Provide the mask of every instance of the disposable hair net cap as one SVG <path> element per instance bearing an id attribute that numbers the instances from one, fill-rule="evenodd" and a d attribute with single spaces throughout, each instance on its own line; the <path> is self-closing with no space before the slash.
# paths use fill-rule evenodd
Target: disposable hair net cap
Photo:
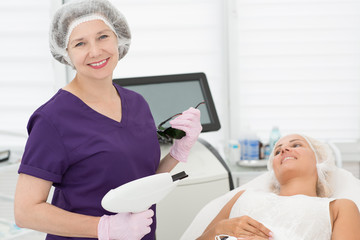
<path id="1" fill-rule="evenodd" d="M 329 177 L 331 172 L 335 170 L 335 159 L 334 154 L 332 150 L 328 144 L 302 134 L 296 134 L 303 137 L 308 143 L 310 147 L 313 151 L 315 155 L 318 178 L 317 188 L 317 192 L 320 197 L 327 197 L 331 196 L 332 192 L 329 182 Z M 274 174 L 273 166 L 274 152 L 273 148 L 271 153 L 267 164 L 267 167 L 272 177 L 272 181 L 271 184 L 275 192 L 278 192 L 280 189 L 280 185 Z"/>
<path id="2" fill-rule="evenodd" d="M 75 27 L 84 22 L 94 20 L 101 20 L 112 29 L 112 31 L 116 34 L 118 42 L 119 60 L 125 56 L 129 48 L 131 40 L 131 35 L 129 27 L 125 18 L 108 0 L 81 0 L 79 1 L 73 1 L 65 4 L 56 11 L 50 29 L 50 49 L 53 56 L 59 62 L 73 66 L 67 52 L 67 45 L 72 31 Z"/>

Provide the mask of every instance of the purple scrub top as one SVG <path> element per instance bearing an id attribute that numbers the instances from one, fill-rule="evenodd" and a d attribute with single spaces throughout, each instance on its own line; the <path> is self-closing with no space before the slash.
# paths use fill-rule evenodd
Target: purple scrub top
<path id="1" fill-rule="evenodd" d="M 143 177 L 155 174 L 160 160 L 160 148 L 157 138 L 156 127 L 149 107 L 143 96 L 114 84 L 121 98 L 122 110 L 122 118 L 120 123 L 95 111 L 74 95 L 67 91 L 61 89 L 46 103 L 34 112 L 30 119 L 27 127 L 29 136 L 18 172 L 30 175 L 53 182 L 55 189 L 52 204 L 68 211 L 93 216 L 112 215 L 100 206 L 102 198 L 108 191 L 128 182 Z M 155 239 L 156 218 L 154 215 L 151 233 L 147 235 L 142 239 L 151 240 Z M 70 238 L 51 235 L 47 235 L 47 239 L 88 239 L 86 238 Z M 155 205 L 153 209 L 155 213 Z"/>

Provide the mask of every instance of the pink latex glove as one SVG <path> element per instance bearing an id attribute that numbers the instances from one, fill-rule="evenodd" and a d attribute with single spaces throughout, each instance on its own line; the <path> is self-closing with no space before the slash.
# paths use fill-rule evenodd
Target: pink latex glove
<path id="1" fill-rule="evenodd" d="M 139 240 L 151 231 L 150 225 L 153 223 L 152 217 L 154 214 L 153 210 L 150 209 L 139 213 L 119 213 L 115 215 L 103 215 L 100 219 L 98 226 L 98 240 Z"/>
<path id="2" fill-rule="evenodd" d="M 192 107 L 182 113 L 181 115 L 174 119 L 169 122 L 172 128 L 183 130 L 187 135 L 182 138 L 177 140 L 175 139 L 173 145 L 170 150 L 170 155 L 177 160 L 181 162 L 186 162 L 191 148 L 195 143 L 197 141 L 198 137 L 202 130 L 200 119 L 200 111 Z"/>

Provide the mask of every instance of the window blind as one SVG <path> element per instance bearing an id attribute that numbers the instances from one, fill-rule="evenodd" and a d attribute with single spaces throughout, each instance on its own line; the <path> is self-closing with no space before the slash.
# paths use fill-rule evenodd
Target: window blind
<path id="1" fill-rule="evenodd" d="M 269 140 L 270 131 L 273 126 L 278 126 L 282 134 L 301 132 L 320 139 L 342 141 L 353 141 L 359 139 L 360 107 L 360 67 L 360 1 L 322 0 L 317 1 L 299 0 L 236 0 L 231 2 L 234 11 L 228 16 L 232 33 L 230 41 L 231 46 L 236 51 L 230 54 L 233 61 L 231 65 L 230 96 L 232 100 L 230 108 L 231 134 L 233 138 L 238 137 L 244 128 L 251 127 L 265 143 Z"/>
<path id="2" fill-rule="evenodd" d="M 0 20 L 1 24 L 0 41 L 1 62 L 0 93 L 0 148 L 4 148 L 10 145 L 23 145 L 26 139 L 26 126 L 29 118 L 33 111 L 47 100 L 54 92 L 54 77 L 48 43 L 48 36 L 50 8 L 50 1 L 46 0 L 29 1 L 25 0 L 13 0 L 11 1 L 0 1 Z"/>
<path id="3" fill-rule="evenodd" d="M 290 132 L 302 132 L 318 138 L 340 141 L 359 139 L 360 44 L 359 15 L 360 5 L 359 1 L 321 0 L 316 1 L 296 0 L 285 1 L 277 0 L 232 0 L 224 17 L 224 2 L 220 0 L 176 0 L 172 1 L 158 0 L 111 0 L 126 16 L 132 31 L 132 43 L 129 53 L 118 65 L 114 77 L 127 77 L 182 73 L 202 71 L 206 73 L 223 129 L 219 132 L 201 135 L 210 141 L 224 138 L 228 131 L 232 139 L 238 137 L 242 129 L 248 126 L 256 131 L 262 140 L 266 141 L 273 125 L 279 126 L 283 134 Z M 53 60 L 48 49 L 48 29 L 53 7 L 60 1 L 37 1 L 15 0 L 0 2 L 0 17 L 3 28 L 0 48 L 2 55 L 0 86 L 0 130 L 26 135 L 26 125 L 29 117 L 33 111 L 51 97 L 58 88 L 64 85 L 63 70 Z M 228 98 L 231 106 L 228 112 Z M 226 25 L 224 21 L 226 17 L 229 21 Z M 231 77 L 228 85 L 227 75 Z M 229 43 L 226 36 L 230 36 Z M 0 138 L 2 146 L 4 141 Z"/>

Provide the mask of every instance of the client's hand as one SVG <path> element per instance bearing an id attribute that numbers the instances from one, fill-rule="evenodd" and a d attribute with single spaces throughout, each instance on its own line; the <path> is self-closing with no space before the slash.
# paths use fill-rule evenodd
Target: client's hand
<path id="1" fill-rule="evenodd" d="M 153 223 L 152 217 L 154 214 L 153 210 L 150 209 L 143 212 L 137 213 L 119 213 L 111 216 L 105 215 L 101 217 L 98 226 L 98 240 L 139 240 L 151 231 L 150 225 Z"/>
<path id="2" fill-rule="evenodd" d="M 272 239 L 273 235 L 271 231 L 262 224 L 248 216 L 242 216 L 240 217 L 223 220 L 218 223 L 216 227 L 216 232 L 226 233 L 228 235 L 234 236 L 243 239 L 249 240 Z"/>
<path id="3" fill-rule="evenodd" d="M 183 130 L 187 134 L 183 138 L 178 140 L 174 140 L 174 143 L 170 151 L 170 155 L 177 160 L 181 162 L 186 162 L 191 148 L 197 140 L 199 135 L 202 130 L 202 126 L 200 122 L 200 111 L 192 107 L 185 111 L 179 116 L 170 122 L 172 128 Z"/>

